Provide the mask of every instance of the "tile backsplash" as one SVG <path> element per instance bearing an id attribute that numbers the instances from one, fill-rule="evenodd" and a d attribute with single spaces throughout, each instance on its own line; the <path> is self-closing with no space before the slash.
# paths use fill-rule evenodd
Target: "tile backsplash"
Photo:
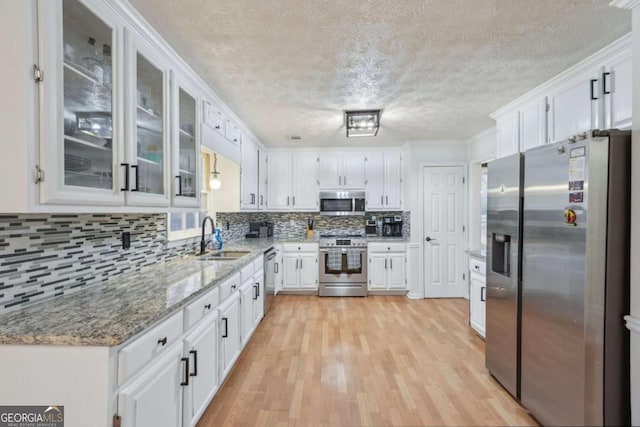
<path id="1" fill-rule="evenodd" d="M 166 214 L 55 214 L 51 215 L 23 214 L 17 215 L 0 215 L 0 312 L 23 306 L 48 297 L 70 293 L 107 280 L 117 275 L 170 259 L 193 249 L 193 241 L 187 241 L 180 245 L 166 246 Z M 121 236 L 125 230 L 131 233 L 131 248 L 122 250 Z"/>
<path id="2" fill-rule="evenodd" d="M 305 236 L 308 219 L 312 219 L 314 223 L 314 228 L 316 235 L 322 233 L 341 232 L 364 233 L 364 218 L 355 216 L 336 217 L 332 216 L 324 216 L 314 212 L 281 213 L 271 212 L 249 213 L 238 212 L 234 213 L 216 213 L 216 226 L 222 229 L 222 236 L 225 241 L 243 239 L 249 231 L 249 222 L 260 221 L 269 221 L 274 223 L 274 237 L 278 238 L 297 237 Z M 403 236 L 408 238 L 410 234 L 410 212 L 376 212 L 375 215 L 379 216 L 402 215 L 403 221 Z"/>

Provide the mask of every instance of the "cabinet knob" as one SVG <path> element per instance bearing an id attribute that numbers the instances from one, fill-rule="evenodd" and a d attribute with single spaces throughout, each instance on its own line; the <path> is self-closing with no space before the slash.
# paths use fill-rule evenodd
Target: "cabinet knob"
<path id="1" fill-rule="evenodd" d="M 205 309 L 210 310 L 211 308 L 211 304 L 207 304 L 203 307 L 205 307 Z"/>
<path id="2" fill-rule="evenodd" d="M 164 337 L 158 340 L 158 344 L 162 344 L 160 345 L 165 346 L 167 342 L 167 337 Z"/>

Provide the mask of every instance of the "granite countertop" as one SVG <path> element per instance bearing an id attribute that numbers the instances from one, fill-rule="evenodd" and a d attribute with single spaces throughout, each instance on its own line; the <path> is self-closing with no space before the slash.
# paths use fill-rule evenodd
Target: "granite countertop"
<path id="1" fill-rule="evenodd" d="M 477 250 L 467 250 L 466 253 L 472 257 L 484 260 L 486 259 L 486 256 L 485 251 Z"/>
<path id="2" fill-rule="evenodd" d="M 156 323 L 178 311 L 208 290 L 218 285 L 223 280 L 239 270 L 275 244 L 274 239 L 248 239 L 226 244 L 223 250 L 249 250 L 250 254 L 235 261 L 200 261 L 193 255 L 148 267 L 134 273 L 129 273 L 75 293 L 54 298 L 0 316 L 0 344 L 34 344 L 100 346 L 117 346 Z"/>

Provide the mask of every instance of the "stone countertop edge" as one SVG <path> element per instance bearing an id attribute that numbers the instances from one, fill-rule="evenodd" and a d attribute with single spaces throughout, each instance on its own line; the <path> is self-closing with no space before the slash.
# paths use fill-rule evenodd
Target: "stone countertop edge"
<path id="1" fill-rule="evenodd" d="M 466 250 L 468 251 L 464 251 L 470 256 L 481 260 L 486 260 L 486 255 L 483 255 L 481 251 L 479 250 Z"/>
<path id="2" fill-rule="evenodd" d="M 45 300 L 27 307 L 0 315 L 0 344 L 27 345 L 94 346 L 118 346 L 181 310 L 187 305 L 218 285 L 279 242 L 272 239 L 250 239 L 226 243 L 222 250 L 247 250 L 252 253 L 236 261 L 201 261 L 190 255 L 144 268 L 136 272 L 128 273 L 73 293 Z"/>

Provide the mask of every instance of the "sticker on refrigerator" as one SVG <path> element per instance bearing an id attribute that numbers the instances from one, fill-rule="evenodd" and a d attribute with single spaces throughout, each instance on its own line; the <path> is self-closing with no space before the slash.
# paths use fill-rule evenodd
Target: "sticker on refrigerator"
<path id="1" fill-rule="evenodd" d="M 569 194 L 569 202 L 572 203 L 582 203 L 583 201 L 583 192 L 581 191 L 579 192 L 573 192 Z"/>
<path id="2" fill-rule="evenodd" d="M 564 213 L 565 219 L 565 224 L 568 225 L 577 226 L 576 219 L 577 221 L 577 216 L 575 211 L 571 209 L 566 209 Z"/>
<path id="3" fill-rule="evenodd" d="M 577 148 L 571 149 L 570 154 L 570 158 L 573 158 L 584 157 L 586 153 L 586 147 L 581 147 Z"/>
<path id="4" fill-rule="evenodd" d="M 569 184 L 569 191 L 580 191 L 584 190 L 584 181 L 580 180 L 582 181 L 570 181 Z"/>
<path id="5" fill-rule="evenodd" d="M 585 167 L 586 162 L 585 161 L 585 156 L 581 157 L 571 158 L 569 161 L 569 182 L 576 181 L 584 181 Z"/>

